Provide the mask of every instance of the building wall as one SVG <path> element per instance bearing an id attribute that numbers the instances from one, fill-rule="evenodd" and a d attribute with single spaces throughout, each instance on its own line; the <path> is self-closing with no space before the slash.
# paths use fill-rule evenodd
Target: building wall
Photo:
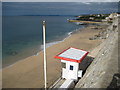
<path id="1" fill-rule="evenodd" d="M 66 68 L 62 68 L 62 77 L 68 79 L 73 79 L 77 80 L 78 76 L 78 71 L 79 63 L 73 62 L 62 60 L 61 61 L 62 63 L 66 63 Z M 73 70 L 70 70 L 70 65 L 73 66 Z M 72 69 L 72 68 L 71 67 L 71 69 Z"/>

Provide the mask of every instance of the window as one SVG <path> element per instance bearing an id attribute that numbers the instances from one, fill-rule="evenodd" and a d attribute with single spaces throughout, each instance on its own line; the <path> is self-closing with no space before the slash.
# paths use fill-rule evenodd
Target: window
<path id="1" fill-rule="evenodd" d="M 70 70 L 73 70 L 73 66 L 71 64 L 70 66 Z"/>
<path id="2" fill-rule="evenodd" d="M 62 61 L 62 68 L 66 68 L 66 63 L 63 63 Z"/>

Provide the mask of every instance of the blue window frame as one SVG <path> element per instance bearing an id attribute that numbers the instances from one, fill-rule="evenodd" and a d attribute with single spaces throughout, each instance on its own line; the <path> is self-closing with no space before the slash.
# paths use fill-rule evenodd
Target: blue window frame
<path id="1" fill-rule="evenodd" d="M 70 70 L 73 70 L 73 66 L 71 64 L 70 66 Z"/>

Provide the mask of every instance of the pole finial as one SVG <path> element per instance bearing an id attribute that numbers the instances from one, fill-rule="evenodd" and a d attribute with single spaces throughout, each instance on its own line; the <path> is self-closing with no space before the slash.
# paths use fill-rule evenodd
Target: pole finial
<path id="1" fill-rule="evenodd" d="M 43 20 L 43 25 L 45 25 L 45 20 Z"/>

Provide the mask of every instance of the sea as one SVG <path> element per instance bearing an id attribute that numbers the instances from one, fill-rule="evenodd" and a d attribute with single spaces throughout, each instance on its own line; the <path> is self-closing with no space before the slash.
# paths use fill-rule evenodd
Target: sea
<path id="1" fill-rule="evenodd" d="M 3 67 L 5 67 L 13 64 L 21 60 L 30 56 L 38 55 L 38 54 L 42 49 L 43 51 L 43 43 L 42 21 L 45 20 L 46 22 L 46 47 L 49 47 L 60 42 L 64 41 L 64 39 L 69 37 L 72 33 L 76 32 L 82 28 L 86 27 L 85 26 L 76 24 L 77 23 L 71 23 L 66 20 L 69 19 L 73 19 L 77 18 L 75 16 L 81 15 L 92 14 L 107 14 L 115 12 L 118 12 L 118 2 L 71 2 L 3 2 L 2 5 L 2 63 Z"/>

